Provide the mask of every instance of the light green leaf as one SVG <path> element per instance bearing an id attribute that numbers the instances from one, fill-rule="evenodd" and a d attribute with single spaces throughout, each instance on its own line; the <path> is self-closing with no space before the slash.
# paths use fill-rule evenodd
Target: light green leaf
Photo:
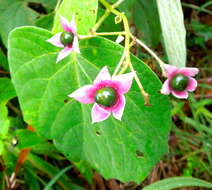
<path id="1" fill-rule="evenodd" d="M 163 38 L 165 47 L 169 62 L 169 64 L 174 65 L 178 67 L 185 67 L 186 63 L 186 32 L 185 28 L 184 23 L 183 13 L 180 0 L 157 0 L 157 4 L 159 13 L 160 20 L 162 31 Z"/>
<path id="2" fill-rule="evenodd" d="M 98 2 L 98 0 L 73 0 L 63 0 L 57 12 L 56 13 L 54 21 L 53 30 L 52 28 L 53 33 L 56 33 L 61 31 L 62 29 L 60 22 L 60 15 L 64 16 L 67 20 L 71 21 L 73 15 L 74 17 L 75 15 L 75 19 L 77 27 L 77 32 L 80 34 L 87 34 L 92 27 L 95 23 L 97 14 Z"/>
<path id="3" fill-rule="evenodd" d="M 9 128 L 9 123 L 10 123 L 8 119 L 8 112 L 5 102 L 4 103 L 0 103 L 0 141 L 5 138 L 8 132 Z"/>
<path id="4" fill-rule="evenodd" d="M 39 136 L 38 136 L 36 132 L 34 132 L 24 129 L 19 129 L 21 130 L 17 130 L 16 133 L 15 133 L 18 139 L 18 148 L 23 149 L 21 148 L 26 148 L 31 147 L 40 143 L 44 142 L 44 138 L 43 138 Z"/>
<path id="5" fill-rule="evenodd" d="M 145 190 L 169 190 L 182 187 L 189 187 L 193 186 L 202 187 L 212 188 L 212 183 L 210 183 L 206 181 L 195 178 L 189 177 L 171 177 L 173 178 L 168 178 L 154 183 L 149 185 L 142 189 Z"/>
<path id="6" fill-rule="evenodd" d="M 157 77 L 143 62 L 132 56 L 132 62 L 140 76 L 143 86 L 150 95 L 151 103 L 150 107 L 144 106 L 144 100 L 135 82 L 134 82 L 130 92 L 126 96 L 126 108 L 121 122 L 111 117 L 105 121 L 97 124 L 91 124 L 91 111 L 92 105 L 85 105 L 67 97 L 69 94 L 83 85 L 90 84 L 94 79 L 102 67 L 106 65 L 112 70 L 122 56 L 123 48 L 117 44 L 103 38 L 95 38 L 88 40 L 81 41 L 80 46 L 81 54 L 73 54 L 57 64 L 55 63 L 59 49 L 46 42 L 53 34 L 43 29 L 32 27 L 25 27 L 14 30 L 11 34 L 9 48 L 9 60 L 13 82 L 17 91 L 19 100 L 24 116 L 25 121 L 35 127 L 38 132 L 47 137 L 53 139 L 55 144 L 59 150 L 65 154 L 83 173 L 87 172 L 85 169 L 92 167 L 99 172 L 107 179 L 112 178 L 116 178 L 122 181 L 135 181 L 139 183 L 146 177 L 153 167 L 167 151 L 167 141 L 169 132 L 170 120 L 170 106 L 167 97 L 158 93 L 162 85 Z M 67 98 L 70 102 L 66 103 Z"/>
<path id="7" fill-rule="evenodd" d="M 6 102 L 15 97 L 16 95 L 15 89 L 14 88 L 12 84 L 10 79 L 8 78 L 0 78 L 0 103 L 2 102 Z"/>
<path id="8" fill-rule="evenodd" d="M 2 38 L 4 45 L 7 46 L 7 40 L 9 32 L 16 27 L 26 25 L 33 25 L 34 23 L 35 18 L 38 16 L 38 13 L 28 7 L 26 2 L 18 0 L 0 0 L 0 34 Z"/>
<path id="9" fill-rule="evenodd" d="M 3 153 L 4 149 L 4 145 L 2 140 L 0 138 L 0 157 Z"/>

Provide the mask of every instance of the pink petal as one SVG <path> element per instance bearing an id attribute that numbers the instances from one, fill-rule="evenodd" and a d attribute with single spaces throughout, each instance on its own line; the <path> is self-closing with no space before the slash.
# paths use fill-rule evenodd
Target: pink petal
<path id="1" fill-rule="evenodd" d="M 176 67 L 168 64 L 164 64 L 164 67 L 167 73 L 168 77 L 172 77 L 174 73 L 175 74 L 179 69 Z"/>
<path id="2" fill-rule="evenodd" d="M 100 122 L 105 120 L 110 116 L 110 112 L 104 109 L 97 104 L 95 103 L 92 109 L 92 123 Z"/>
<path id="3" fill-rule="evenodd" d="M 56 62 L 57 63 L 69 55 L 73 50 L 72 46 L 71 48 L 69 47 L 65 47 L 64 49 L 59 52 Z"/>
<path id="4" fill-rule="evenodd" d="M 128 92 L 132 84 L 133 79 L 135 75 L 135 73 L 131 72 L 132 73 L 123 74 L 112 77 L 112 80 L 118 82 L 120 91 L 121 92 L 118 92 L 123 94 Z"/>
<path id="5" fill-rule="evenodd" d="M 194 78 L 190 77 L 189 78 L 189 82 L 186 90 L 191 91 L 191 92 L 195 90 L 197 86 L 198 85 L 196 80 Z"/>
<path id="6" fill-rule="evenodd" d="M 167 79 L 163 84 L 163 85 L 160 91 L 161 93 L 166 95 L 170 94 L 171 90 L 169 86 L 169 80 Z"/>
<path id="7" fill-rule="evenodd" d="M 181 73 L 187 76 L 193 76 L 197 74 L 198 74 L 199 70 L 198 68 L 194 68 L 190 67 L 191 68 L 181 68 L 179 72 L 180 73 Z"/>
<path id="8" fill-rule="evenodd" d="M 92 87 L 94 86 L 92 85 L 86 85 L 78 89 L 69 95 L 68 96 L 75 99 L 80 102 L 86 104 L 94 103 L 94 91 Z"/>
<path id="9" fill-rule="evenodd" d="M 67 19 L 66 21 L 66 18 L 62 16 L 60 16 L 60 21 L 62 26 L 65 31 L 72 32 L 72 28 L 68 21 Z"/>
<path id="10" fill-rule="evenodd" d="M 122 94 L 119 98 L 118 103 L 117 101 L 117 105 L 115 105 L 112 109 L 112 111 L 111 109 L 113 115 L 116 119 L 121 120 L 124 110 L 125 106 L 125 101 L 126 103 L 125 98 L 125 96 L 123 95 Z"/>
<path id="11" fill-rule="evenodd" d="M 54 36 L 47 40 L 46 41 L 57 47 L 64 47 L 64 46 L 61 42 L 60 40 L 61 32 L 54 35 Z"/>
<path id="12" fill-rule="evenodd" d="M 104 66 L 97 76 L 95 80 L 94 79 L 94 84 L 107 80 L 111 80 L 111 77 L 109 72 L 107 66 Z"/>
<path id="13" fill-rule="evenodd" d="M 73 51 L 78 52 L 76 53 L 80 53 L 79 45 L 78 38 L 77 36 L 74 36 L 73 45 Z"/>
<path id="14" fill-rule="evenodd" d="M 174 96 L 180 99 L 187 99 L 188 97 L 188 92 L 186 90 L 182 91 L 174 91 L 173 89 L 172 93 Z"/>
<path id="15" fill-rule="evenodd" d="M 72 33 L 76 34 L 76 25 L 75 18 L 76 17 L 72 16 L 72 19 L 69 25 L 71 30 L 72 30 Z"/>

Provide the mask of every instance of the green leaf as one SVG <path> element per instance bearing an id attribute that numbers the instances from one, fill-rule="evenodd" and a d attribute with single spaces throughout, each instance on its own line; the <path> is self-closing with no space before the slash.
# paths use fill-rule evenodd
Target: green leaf
<path id="1" fill-rule="evenodd" d="M 4 103 L 0 103 L 0 141 L 5 138 L 8 132 L 9 128 L 9 123 L 10 123 L 8 119 L 8 112 L 5 102 Z"/>
<path id="2" fill-rule="evenodd" d="M 133 8 L 135 4 L 135 2 L 138 0 L 131 0 L 129 1 L 123 1 L 118 7 L 118 9 L 122 12 L 124 12 L 128 18 L 129 19 L 131 19 L 134 12 L 133 13 Z M 117 2 L 117 0 L 108 0 L 109 3 L 112 4 Z"/>
<path id="3" fill-rule="evenodd" d="M 90 166 L 99 172 L 107 179 L 112 178 L 116 178 L 122 181 L 134 181 L 139 182 L 145 178 L 153 167 L 167 151 L 167 141 L 169 132 L 170 120 L 170 105 L 167 97 L 158 93 L 161 87 L 161 83 L 157 77 L 143 62 L 132 56 L 132 62 L 139 74 L 143 86 L 150 95 L 151 103 L 150 107 L 144 106 L 144 100 L 135 82 L 134 82 L 130 92 L 126 96 L 126 108 L 121 122 L 111 117 L 103 122 L 95 124 L 91 124 L 91 111 L 92 105 L 85 105 L 68 98 L 68 94 L 82 86 L 92 82 L 102 67 L 106 65 L 112 70 L 122 56 L 123 48 L 117 44 L 103 38 L 95 38 L 88 40 L 81 41 L 80 46 L 81 54 L 73 54 L 57 64 L 55 63 L 59 49 L 46 42 L 53 34 L 43 29 L 32 27 L 23 27 L 13 31 L 10 36 L 9 51 L 9 60 L 13 82 L 17 91 L 19 100 L 24 116 L 25 121 L 35 127 L 38 132 L 47 137 L 53 139 L 56 146 L 62 152 L 84 173 Z M 67 104 L 65 100 L 70 99 Z"/>
<path id="4" fill-rule="evenodd" d="M 45 15 L 36 20 L 36 21 L 35 25 L 39 27 L 45 28 L 46 29 L 51 30 L 51 29 L 53 25 L 54 16 L 54 12 L 51 13 L 47 15 Z"/>
<path id="5" fill-rule="evenodd" d="M 12 84 L 10 79 L 8 78 L 0 78 L 0 103 L 2 102 L 6 102 L 15 97 L 16 95 L 15 89 L 14 88 Z"/>
<path id="6" fill-rule="evenodd" d="M 67 20 L 71 21 L 73 15 L 74 17 L 75 15 L 75 19 L 77 27 L 77 32 L 80 34 L 87 34 L 92 27 L 95 23 L 97 14 L 98 2 L 98 0 L 73 0 L 63 0 L 57 12 L 56 13 L 54 21 L 53 30 L 52 28 L 53 33 L 56 33 L 61 31 L 62 29 L 60 22 L 60 15 L 64 16 Z"/>
<path id="7" fill-rule="evenodd" d="M 33 25 L 35 18 L 39 15 L 35 11 L 27 7 L 27 3 L 23 1 L 17 0 L 0 0 L 0 34 L 2 38 L 4 45 L 7 46 L 7 40 L 9 32 L 16 27 L 26 25 Z"/>
<path id="8" fill-rule="evenodd" d="M 23 0 L 27 2 L 39 3 L 43 4 L 45 7 L 53 9 L 56 5 L 57 4 L 57 0 Z"/>
<path id="9" fill-rule="evenodd" d="M 36 134 L 36 132 L 34 132 L 24 129 L 26 130 L 22 129 L 16 131 L 16 135 L 18 139 L 18 148 L 22 149 L 25 148 L 31 147 L 38 144 L 42 142 L 44 142 L 44 138 L 41 137 Z"/>
<path id="10" fill-rule="evenodd" d="M 7 58 L 4 54 L 2 50 L 0 48 L 0 64 L 3 68 L 4 69 L 8 71 L 9 69 Z"/>
<path id="11" fill-rule="evenodd" d="M 60 170 L 56 167 L 50 164 L 39 157 L 33 154 L 29 154 L 27 157 L 27 159 L 30 163 L 32 165 L 36 168 L 40 170 L 44 173 L 50 178 L 53 178 Z M 71 182 L 70 177 L 64 174 L 64 175 L 59 178 L 57 182 L 64 190 L 83 190 L 80 186 Z"/>
<path id="12" fill-rule="evenodd" d="M 121 31 L 122 29 L 121 24 L 115 24 L 115 15 L 111 14 L 104 20 L 104 21 L 98 29 L 98 32 L 114 32 Z M 105 10 L 101 8 L 99 8 L 98 11 L 98 18 L 97 20 L 104 14 Z M 107 36 L 107 38 L 112 40 L 116 40 L 117 36 Z"/>
<path id="13" fill-rule="evenodd" d="M 4 145 L 2 140 L 0 138 L 0 157 L 3 153 L 4 149 Z"/>
<path id="14" fill-rule="evenodd" d="M 166 179 L 165 179 L 154 183 L 149 185 L 142 189 L 145 190 L 169 190 L 182 187 L 189 187 L 193 186 L 202 187 L 212 188 L 212 183 L 210 183 L 206 181 L 195 178 L 189 177 L 174 177 Z"/>
<path id="15" fill-rule="evenodd" d="M 67 166 L 67 167 L 63 169 L 54 176 L 46 186 L 44 189 L 45 190 L 51 190 L 52 186 L 56 183 L 57 180 L 69 170 L 74 167 L 72 166 Z"/>
<path id="16" fill-rule="evenodd" d="M 178 67 L 185 67 L 186 63 L 186 32 L 185 28 L 184 23 L 183 13 L 180 0 L 157 0 L 157 4 L 159 13 L 160 20 L 162 31 L 163 38 L 166 51 L 168 57 L 169 63 Z"/>
<path id="17" fill-rule="evenodd" d="M 34 171 L 28 167 L 25 167 L 25 173 L 24 171 L 25 175 L 25 184 L 29 185 L 28 186 L 27 189 L 32 190 L 40 190 L 41 188 L 39 187 L 39 183 L 37 179 L 37 174 L 34 172 L 36 171 Z"/>
<path id="18" fill-rule="evenodd" d="M 133 13 L 134 13 L 133 18 L 136 25 L 142 34 L 142 39 L 149 45 L 153 47 L 157 46 L 160 40 L 161 34 L 160 24 L 159 17 L 157 10 L 156 0 L 151 0 L 145 1 L 141 0 L 137 0 L 134 6 Z"/>

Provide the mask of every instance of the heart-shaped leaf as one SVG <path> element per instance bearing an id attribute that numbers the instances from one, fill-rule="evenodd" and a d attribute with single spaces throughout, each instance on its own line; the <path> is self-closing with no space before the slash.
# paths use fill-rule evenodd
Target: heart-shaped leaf
<path id="1" fill-rule="evenodd" d="M 88 40 L 80 41 L 81 54 L 73 54 L 57 64 L 55 62 L 59 49 L 45 41 L 53 35 L 48 31 L 33 27 L 24 27 L 15 30 L 10 34 L 9 53 L 9 60 L 13 82 L 15 86 L 23 113 L 26 122 L 33 125 L 39 132 L 48 138 L 53 139 L 58 149 L 62 152 L 84 173 L 85 166 L 91 167 L 99 172 L 106 178 L 116 178 L 122 181 L 134 181 L 139 182 L 145 178 L 153 167 L 160 159 L 163 154 L 167 152 L 167 140 L 169 132 L 170 118 L 170 106 L 167 98 L 159 93 L 161 87 L 161 83 L 157 77 L 143 62 L 132 56 L 132 62 L 135 67 L 146 90 L 150 94 L 151 106 L 144 106 L 144 100 L 135 82 L 130 91 L 126 96 L 126 106 L 122 121 L 118 121 L 111 116 L 108 120 L 95 124 L 91 124 L 91 105 L 85 105 L 67 97 L 68 95 L 80 87 L 87 84 L 91 84 L 95 77 L 103 66 L 107 65 L 112 71 L 122 55 L 123 48 L 109 40 L 102 38 L 95 38 Z"/>

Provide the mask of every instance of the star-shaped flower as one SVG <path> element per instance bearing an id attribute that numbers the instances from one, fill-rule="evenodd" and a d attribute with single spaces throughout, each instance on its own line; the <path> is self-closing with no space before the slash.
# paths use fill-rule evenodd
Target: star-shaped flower
<path id="1" fill-rule="evenodd" d="M 164 83 L 161 90 L 161 93 L 167 95 L 171 93 L 176 97 L 182 99 L 186 99 L 188 96 L 188 91 L 192 92 L 193 91 L 195 90 L 197 86 L 197 81 L 192 77 L 195 76 L 199 72 L 198 68 L 187 67 L 183 68 L 177 68 L 177 67 L 166 64 L 164 66 L 167 73 L 167 78 L 168 78 Z"/>
<path id="2" fill-rule="evenodd" d="M 46 41 L 57 47 L 63 48 L 64 49 L 60 51 L 57 58 L 56 63 L 63 59 L 67 56 L 73 51 L 79 53 L 81 53 L 80 52 L 77 33 L 75 20 L 73 16 L 72 19 L 72 21 L 70 23 L 62 16 L 60 16 L 60 20 L 62 27 L 64 31 L 56 34 Z"/>
<path id="3" fill-rule="evenodd" d="M 112 114 L 116 119 L 121 120 L 124 111 L 125 103 L 125 98 L 124 94 L 128 92 L 131 86 L 134 75 L 134 73 L 130 72 L 132 73 L 123 74 L 112 77 L 111 76 L 108 70 L 107 66 L 106 66 L 102 68 L 102 69 L 99 73 L 94 81 L 92 85 L 86 85 L 78 89 L 69 95 L 69 97 L 73 98 L 82 103 L 86 104 L 90 104 L 94 103 L 92 110 L 92 123 L 104 121 L 105 120 Z"/>

